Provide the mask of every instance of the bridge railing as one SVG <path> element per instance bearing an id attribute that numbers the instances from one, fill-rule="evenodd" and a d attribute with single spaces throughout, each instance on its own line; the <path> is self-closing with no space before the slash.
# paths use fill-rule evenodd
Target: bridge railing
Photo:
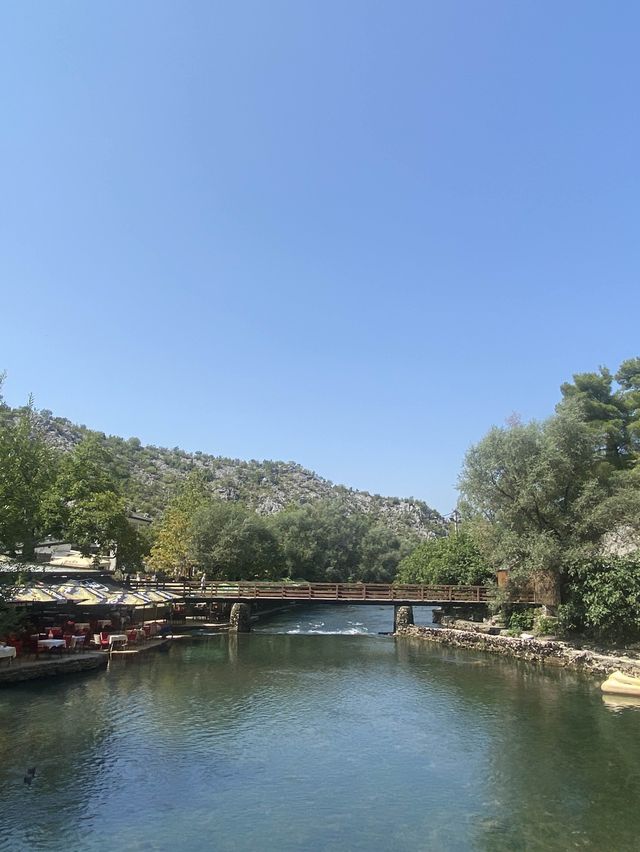
<path id="1" fill-rule="evenodd" d="M 461 585 L 382 584 L 364 583 L 303 583 L 232 581 L 207 581 L 203 584 L 197 580 L 174 581 L 170 580 L 139 580 L 130 579 L 131 588 L 158 588 L 186 598 L 205 598 L 221 600 L 249 600 L 350 601 L 434 603 L 486 603 L 492 600 L 496 593 L 496 587 Z M 536 604 L 535 596 L 532 592 L 523 594 L 513 602 Z"/>

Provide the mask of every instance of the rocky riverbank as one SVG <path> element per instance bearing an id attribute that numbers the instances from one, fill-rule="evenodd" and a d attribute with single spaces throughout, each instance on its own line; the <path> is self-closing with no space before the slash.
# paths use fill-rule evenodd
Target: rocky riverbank
<path id="1" fill-rule="evenodd" d="M 413 625 L 399 628 L 394 635 L 401 637 L 412 637 L 449 646 L 488 652 L 543 665 L 572 669 L 597 676 L 607 676 L 617 670 L 635 677 L 640 677 L 640 660 L 622 656 L 611 656 L 588 650 L 579 649 L 563 642 L 541 639 L 525 639 L 502 636 L 495 636 L 472 631 L 444 628 L 436 628 Z"/>

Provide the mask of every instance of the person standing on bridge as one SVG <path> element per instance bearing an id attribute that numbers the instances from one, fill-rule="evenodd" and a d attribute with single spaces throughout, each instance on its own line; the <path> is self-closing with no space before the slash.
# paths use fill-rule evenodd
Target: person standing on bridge
<path id="1" fill-rule="evenodd" d="M 204 593 L 206 581 L 206 574 L 204 571 L 201 576 L 200 583 L 200 588 Z"/>

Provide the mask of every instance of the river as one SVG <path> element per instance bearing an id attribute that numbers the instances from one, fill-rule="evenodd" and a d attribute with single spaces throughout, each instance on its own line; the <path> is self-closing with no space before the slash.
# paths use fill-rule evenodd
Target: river
<path id="1" fill-rule="evenodd" d="M 53 850 L 152 852 L 159 850 L 370 852 L 433 850 L 637 850 L 640 846 L 640 718 L 638 709 L 606 705 L 593 680 L 496 658 L 377 634 L 392 629 L 390 607 L 315 607 L 274 615 L 250 635 L 219 635 L 176 641 L 169 650 L 128 662 L 115 659 L 106 672 L 2 689 L 0 702 L 0 851 Z M 26 767 L 38 766 L 32 786 L 22 783 Z"/>

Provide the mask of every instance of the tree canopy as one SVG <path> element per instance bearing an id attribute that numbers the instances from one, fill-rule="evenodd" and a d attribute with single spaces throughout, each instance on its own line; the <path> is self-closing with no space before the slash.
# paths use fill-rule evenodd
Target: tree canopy
<path id="1" fill-rule="evenodd" d="M 13 556 L 20 549 L 24 557 L 32 559 L 35 545 L 45 532 L 47 523 L 46 503 L 56 475 L 56 458 L 38 430 L 33 417 L 33 407 L 31 402 L 14 417 L 8 417 L 4 411 L 0 422 L 0 547 Z"/>
<path id="2" fill-rule="evenodd" d="M 24 560 L 33 558 L 35 545 L 47 535 L 61 536 L 76 545 L 87 555 L 94 546 L 107 552 L 115 548 L 120 566 L 132 568 L 140 565 L 146 550 L 142 538 L 129 522 L 126 501 L 110 471 L 110 459 L 104 449 L 89 436 L 69 453 L 63 454 L 49 446 L 31 403 L 16 413 L 0 405 L 0 548 L 11 555 L 19 553 Z"/>
<path id="3" fill-rule="evenodd" d="M 417 546 L 400 564 L 398 569 L 397 580 L 402 583 L 482 585 L 494 578 L 494 571 L 491 565 L 482 555 L 470 534 L 463 528 L 459 533 L 452 532 L 449 536 L 428 539 Z"/>
<path id="4" fill-rule="evenodd" d="M 640 358 L 625 360 L 615 375 L 603 366 L 597 373 L 580 373 L 561 387 L 562 397 L 554 415 L 544 422 L 513 422 L 502 428 L 495 427 L 466 454 L 460 480 L 461 506 L 475 540 L 489 562 L 496 567 L 510 567 L 515 578 L 529 579 L 541 574 L 554 578 L 564 601 L 581 599 L 582 625 L 596 627 L 583 604 L 597 580 L 600 589 L 606 576 L 620 583 L 625 569 L 589 572 L 585 566 L 598 566 L 606 557 L 606 536 L 618 531 L 631 533 L 640 528 L 640 448 L 638 427 L 640 411 Z"/>

